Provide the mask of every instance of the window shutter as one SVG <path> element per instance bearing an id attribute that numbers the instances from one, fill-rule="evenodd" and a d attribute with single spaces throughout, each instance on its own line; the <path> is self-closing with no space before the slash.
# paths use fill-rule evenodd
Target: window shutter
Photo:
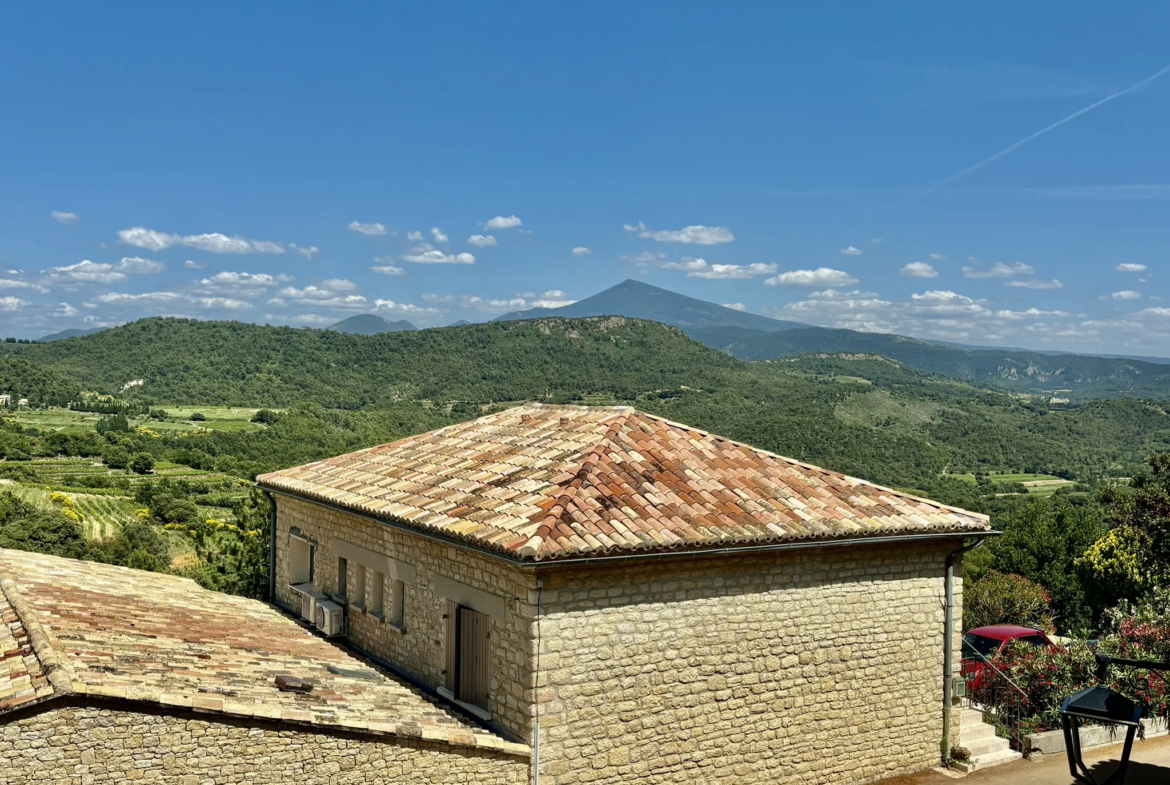
<path id="1" fill-rule="evenodd" d="M 444 686 L 454 694 L 457 694 L 458 684 L 458 653 L 459 649 L 458 634 L 459 606 L 454 602 L 447 600 L 446 605 L 445 621 L 446 633 L 446 659 L 444 675 Z"/>
<path id="2" fill-rule="evenodd" d="M 488 710 L 490 683 L 489 652 L 490 617 L 469 608 L 459 607 L 459 631 L 460 637 L 459 688 L 456 694 L 460 701 Z"/>

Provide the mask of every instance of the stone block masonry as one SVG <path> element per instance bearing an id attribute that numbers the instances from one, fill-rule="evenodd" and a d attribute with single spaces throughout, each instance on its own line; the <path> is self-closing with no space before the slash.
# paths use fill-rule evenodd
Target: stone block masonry
<path id="1" fill-rule="evenodd" d="M 446 578 L 466 584 L 506 601 L 504 618 L 492 620 L 490 655 L 491 664 L 490 709 L 493 722 L 524 740 L 530 737 L 531 692 L 530 625 L 534 610 L 525 603 L 535 586 L 535 576 L 502 560 L 428 539 L 363 517 L 291 497 L 277 495 L 277 599 L 287 607 L 300 608 L 300 595 L 289 587 L 288 533 L 293 526 L 317 542 L 314 581 L 318 589 L 333 594 L 339 593 L 338 560 L 332 546 L 336 538 L 411 564 L 418 573 L 414 584 L 405 586 L 405 609 L 403 630 L 397 629 L 386 620 L 351 606 L 348 615 L 348 639 L 364 650 L 390 663 L 435 688 L 443 686 L 446 600 L 436 591 L 437 578 Z"/>
<path id="2" fill-rule="evenodd" d="M 0 785 L 98 785 L 133 782 L 185 785 L 349 785 L 392 782 L 396 785 L 524 785 L 528 783 L 529 761 L 523 757 L 393 737 L 384 740 L 351 733 L 328 734 L 286 725 L 238 720 L 208 720 L 192 713 L 172 714 L 137 712 L 86 704 L 41 710 L 0 724 Z"/>
<path id="3" fill-rule="evenodd" d="M 661 561 L 543 573 L 537 698 L 541 731 L 541 781 L 548 784 L 613 783 L 728 785 L 795 783 L 830 785 L 865 782 L 937 765 L 942 726 L 943 561 L 954 542 L 928 545 L 810 549 L 765 555 Z"/>

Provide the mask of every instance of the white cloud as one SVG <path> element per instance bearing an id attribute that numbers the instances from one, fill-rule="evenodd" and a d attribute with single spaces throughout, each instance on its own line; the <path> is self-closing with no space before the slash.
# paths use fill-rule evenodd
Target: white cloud
<path id="1" fill-rule="evenodd" d="M 501 216 L 497 215 L 483 224 L 484 228 L 489 230 L 500 229 L 504 229 L 518 227 L 522 225 L 522 221 L 516 215 L 506 216 Z"/>
<path id="2" fill-rule="evenodd" d="M 152 251 L 160 251 L 173 246 L 182 246 L 219 254 L 243 254 L 247 253 L 280 254 L 286 253 L 283 245 L 277 242 L 249 240 L 238 236 L 232 237 L 219 233 L 208 233 L 184 236 L 161 232 L 141 227 L 133 227 L 118 231 L 119 240 L 124 244 L 142 248 Z"/>
<path id="3" fill-rule="evenodd" d="M 665 254 L 658 252 L 648 251 L 644 251 L 632 256 L 624 256 L 620 258 L 624 261 L 640 265 L 651 264 L 656 263 L 666 258 Z"/>
<path id="4" fill-rule="evenodd" d="M 50 290 L 37 284 L 18 279 L 0 279 L 0 289 L 26 289 L 36 291 L 42 293 L 46 293 Z"/>
<path id="5" fill-rule="evenodd" d="M 833 287 L 852 285 L 858 283 L 857 279 L 845 272 L 823 267 L 815 270 L 799 270 L 789 271 L 765 280 L 765 284 L 771 286 L 784 285 L 788 286 Z"/>
<path id="6" fill-rule="evenodd" d="M 291 277 L 283 274 L 276 276 L 268 274 L 256 274 L 245 272 L 223 271 L 201 281 L 204 285 L 225 284 L 237 284 L 266 287 L 295 280 Z"/>
<path id="7" fill-rule="evenodd" d="M 376 273 L 388 275 L 405 275 L 405 271 L 403 268 L 390 264 L 383 264 L 379 265 L 374 265 L 369 268 L 372 271 Z"/>
<path id="8" fill-rule="evenodd" d="M 999 310 L 995 312 L 995 316 L 1002 319 L 1017 320 L 1051 317 L 1060 318 L 1066 318 L 1072 315 L 1070 313 L 1062 311 L 1045 311 L 1034 308 L 1030 308 L 1024 311 Z"/>
<path id="9" fill-rule="evenodd" d="M 691 272 L 698 271 L 702 271 L 708 269 L 708 263 L 703 259 L 699 258 L 683 257 L 681 262 L 670 262 L 660 265 L 665 269 L 673 269 Z"/>
<path id="10" fill-rule="evenodd" d="M 187 260 L 183 263 L 185 268 L 192 269 L 205 269 L 207 265 L 199 263 L 193 260 Z"/>
<path id="11" fill-rule="evenodd" d="M 72 265 L 47 268 L 41 272 L 51 281 L 57 283 L 110 283 L 126 281 L 128 276 L 125 271 L 115 270 L 113 265 L 106 263 L 96 263 L 89 260 L 84 260 Z"/>
<path id="12" fill-rule="evenodd" d="M 709 227 L 701 225 L 691 225 L 680 230 L 670 231 L 652 231 L 646 230 L 638 232 L 640 237 L 657 241 L 688 244 L 711 245 L 733 242 L 736 237 L 725 227 Z"/>
<path id="13" fill-rule="evenodd" d="M 574 256 L 581 257 L 586 256 L 592 254 L 592 250 L 590 248 L 582 246 L 575 247 L 570 251 Z"/>
<path id="14" fill-rule="evenodd" d="M 308 314 L 302 314 L 290 317 L 284 320 L 291 324 L 314 325 L 332 325 L 338 321 L 337 316 L 324 316 L 310 313 Z M 267 317 L 275 320 L 279 320 L 283 317 L 271 316 Z"/>
<path id="15" fill-rule="evenodd" d="M 401 257 L 403 261 L 425 264 L 475 264 L 475 258 L 472 254 L 465 252 L 453 254 L 447 254 L 423 242 Z"/>
<path id="16" fill-rule="evenodd" d="M 905 265 L 901 268 L 901 273 L 907 276 L 921 278 L 934 278 L 938 276 L 938 273 L 932 265 L 920 261 L 916 261 Z"/>
<path id="17" fill-rule="evenodd" d="M 423 241 L 423 236 L 420 231 L 412 231 L 407 234 L 407 240 L 412 241 Z"/>
<path id="18" fill-rule="evenodd" d="M 744 303 L 734 302 L 732 303 L 722 303 L 723 307 L 729 308 L 733 310 L 740 311 L 746 311 L 746 306 Z"/>
<path id="19" fill-rule="evenodd" d="M 1121 263 L 1117 265 L 1116 270 L 1123 272 L 1143 272 L 1147 270 L 1147 266 L 1145 264 L 1131 263 Z"/>
<path id="20" fill-rule="evenodd" d="M 364 309 L 368 306 L 365 296 L 354 294 L 345 295 L 341 293 L 355 289 L 356 285 L 346 279 L 331 279 L 323 282 L 321 286 L 310 285 L 303 288 L 289 287 L 280 290 L 276 299 L 326 308 L 349 309 Z"/>
<path id="21" fill-rule="evenodd" d="M 769 275 L 776 272 L 776 264 L 754 263 L 749 265 L 711 264 L 704 269 L 687 272 L 688 277 L 716 280 L 721 279 L 747 279 L 763 275 Z"/>
<path id="22" fill-rule="evenodd" d="M 497 241 L 495 237 L 491 235 L 487 235 L 473 234 L 468 238 L 467 243 L 478 247 L 497 246 Z"/>
<path id="23" fill-rule="evenodd" d="M 1016 280 L 1005 282 L 1007 286 L 1037 290 L 1055 290 L 1062 289 L 1064 285 L 1057 278 L 1050 281 L 1035 280 L 1025 281 Z"/>
<path id="24" fill-rule="evenodd" d="M 62 224 L 73 224 L 80 221 L 80 216 L 72 212 L 56 211 L 51 211 L 51 217 Z"/>
<path id="25" fill-rule="evenodd" d="M 314 256 L 321 250 L 316 246 L 306 247 L 297 246 L 295 243 L 290 243 L 289 246 L 290 250 L 294 253 L 302 256 L 307 260 L 311 261 Z"/>
<path id="26" fill-rule="evenodd" d="M 355 220 L 346 227 L 350 230 L 361 233 L 368 236 L 379 235 L 386 235 L 387 231 L 386 227 L 380 223 L 361 223 Z"/>
<path id="27" fill-rule="evenodd" d="M 938 253 L 930 253 L 929 256 L 930 259 L 938 261 L 941 260 L 945 260 L 948 258 L 947 255 Z"/>
<path id="28" fill-rule="evenodd" d="M 645 225 L 641 220 L 636 224 L 624 224 L 623 229 L 628 232 L 641 232 L 647 230 Z"/>
<path id="29" fill-rule="evenodd" d="M 1124 290 L 1101 296 L 1099 299 L 1106 300 L 1134 300 L 1139 299 L 1143 296 L 1139 292 L 1131 290 Z"/>
<path id="30" fill-rule="evenodd" d="M 122 293 L 114 292 L 102 294 L 95 298 L 96 302 L 106 304 L 143 304 L 154 305 L 167 304 L 181 307 L 185 305 L 205 310 L 221 310 L 246 311 L 253 308 L 252 304 L 235 298 L 200 296 L 179 292 L 158 291 L 141 293 Z"/>
<path id="31" fill-rule="evenodd" d="M 161 262 L 156 261 L 139 257 L 124 257 L 115 268 L 121 272 L 137 274 L 156 274 L 165 270 L 165 265 Z"/>
<path id="32" fill-rule="evenodd" d="M 379 299 L 375 301 L 375 309 L 378 310 L 405 316 L 418 316 L 423 317 L 441 314 L 442 310 L 435 308 L 422 307 L 406 303 L 400 303 L 386 299 Z"/>
<path id="33" fill-rule="evenodd" d="M 1170 308 L 1162 307 L 1150 307 L 1137 312 L 1141 315 L 1146 315 L 1160 317 L 1170 317 Z"/>
<path id="34" fill-rule="evenodd" d="M 430 231 L 436 243 L 447 243 L 450 238 L 437 227 L 433 227 Z"/>
<path id="35" fill-rule="evenodd" d="M 30 304 L 29 302 L 13 296 L 4 296 L 0 298 L 0 310 L 7 311 L 14 311 Z"/>
<path id="36" fill-rule="evenodd" d="M 916 293 L 911 295 L 911 311 L 916 315 L 928 318 L 947 317 L 984 314 L 988 312 L 982 303 L 971 298 L 948 290 L 930 290 L 920 294 Z"/>
<path id="37" fill-rule="evenodd" d="M 280 297 L 272 297 L 267 302 L 268 305 L 279 307 L 284 307 L 287 305 L 287 301 Z"/>
<path id="38" fill-rule="evenodd" d="M 80 313 L 78 309 L 74 307 L 67 302 L 60 302 L 60 309 L 54 313 L 54 316 L 65 318 L 77 316 Z"/>
<path id="39" fill-rule="evenodd" d="M 850 256 L 862 255 L 863 252 L 859 249 L 853 246 L 849 246 L 841 250 L 841 253 L 845 255 L 852 255 Z"/>
<path id="40" fill-rule="evenodd" d="M 997 263 L 990 268 L 985 269 L 968 266 L 962 267 L 962 273 L 966 278 L 1011 277 L 1017 275 L 1033 274 L 1034 270 L 1032 266 L 1018 262 L 1010 265 L 1002 263 Z"/>

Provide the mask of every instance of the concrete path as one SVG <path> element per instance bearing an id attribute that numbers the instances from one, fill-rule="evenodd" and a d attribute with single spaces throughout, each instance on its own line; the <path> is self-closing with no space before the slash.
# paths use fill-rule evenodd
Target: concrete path
<path id="1" fill-rule="evenodd" d="M 1045 755 L 1042 761 L 1023 760 L 975 772 L 966 776 L 960 776 L 963 785 L 1072 785 L 1075 781 L 1070 777 L 1066 756 Z M 1125 785 L 1167 785 L 1170 781 L 1170 735 L 1144 741 L 1135 740 Z M 1084 755 L 1085 762 L 1094 777 L 1100 781 L 1115 769 L 1123 745 L 1118 744 L 1087 751 Z M 881 781 L 874 785 L 955 785 L 957 778 L 938 771 L 926 771 L 913 775 Z"/>

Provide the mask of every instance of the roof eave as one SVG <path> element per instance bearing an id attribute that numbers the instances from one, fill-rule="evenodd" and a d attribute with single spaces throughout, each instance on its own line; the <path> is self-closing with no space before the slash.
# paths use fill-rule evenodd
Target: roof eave
<path id="1" fill-rule="evenodd" d="M 529 557 L 500 548 L 492 548 L 477 540 L 460 538 L 433 531 L 391 516 L 380 516 L 358 508 L 317 498 L 312 495 L 261 482 L 259 477 L 257 482 L 266 491 L 347 513 L 432 540 L 486 555 L 522 567 L 533 567 L 568 565 L 583 565 L 589 563 L 614 563 L 633 560 L 653 560 L 732 555 L 825 547 L 847 547 L 961 538 L 986 538 L 996 536 L 1001 532 L 991 529 L 958 529 L 915 532 L 895 532 L 862 537 L 811 538 L 798 540 L 761 541 L 755 540 L 719 547 L 700 545 L 635 549 L 617 553 L 605 552 L 594 555 L 576 553 L 562 557 L 542 555 L 539 551 Z M 971 513 L 972 518 L 984 518 Z"/>

